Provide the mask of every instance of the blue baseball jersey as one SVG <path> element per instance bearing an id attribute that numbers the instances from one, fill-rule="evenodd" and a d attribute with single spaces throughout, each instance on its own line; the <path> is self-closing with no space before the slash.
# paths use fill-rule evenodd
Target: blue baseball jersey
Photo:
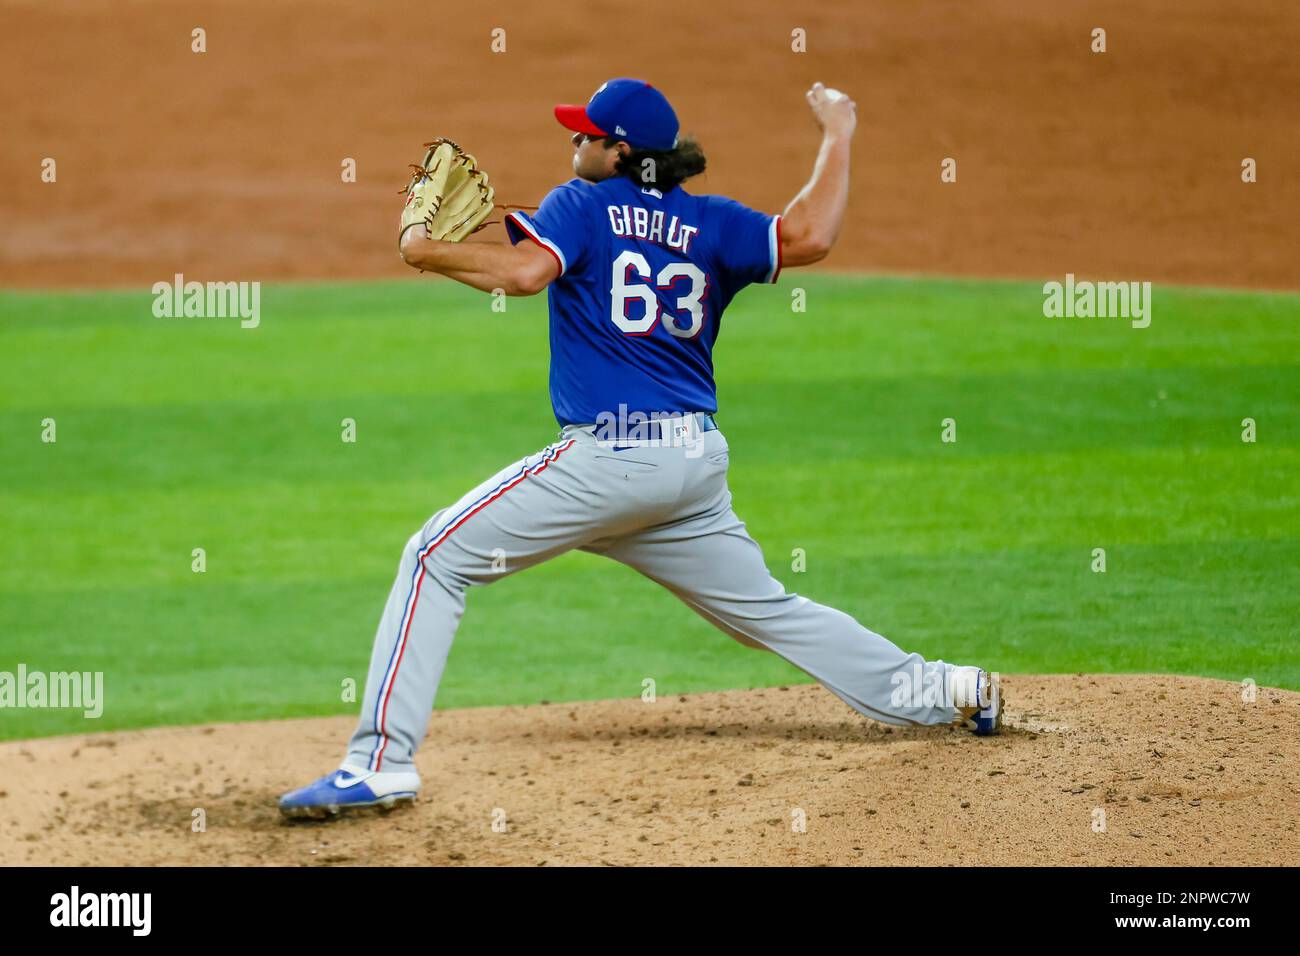
<path id="1" fill-rule="evenodd" d="M 512 243 L 530 239 L 547 249 L 559 263 L 560 275 L 549 287 L 550 337 L 550 395 L 559 424 L 592 424 L 621 410 L 646 415 L 717 411 L 712 355 L 724 310 L 739 290 L 754 282 L 775 282 L 780 270 L 780 217 L 764 215 L 724 196 L 693 196 L 679 186 L 666 192 L 645 188 L 624 175 L 593 184 L 576 178 L 550 191 L 535 214 L 511 213 L 505 221 Z"/>

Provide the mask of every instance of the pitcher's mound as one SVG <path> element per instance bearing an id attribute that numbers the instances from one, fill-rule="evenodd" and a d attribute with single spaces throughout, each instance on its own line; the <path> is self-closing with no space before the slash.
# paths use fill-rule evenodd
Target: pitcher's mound
<path id="1" fill-rule="evenodd" d="M 414 808 L 323 823 L 282 823 L 275 806 L 277 795 L 335 767 L 355 722 L 350 717 L 140 731 L 0 744 L 0 864 L 954 864 L 1300 864 L 1300 693 L 1260 688 L 1250 702 L 1238 683 L 1172 676 L 1004 676 L 1007 728 L 1003 736 L 983 739 L 947 728 L 897 729 L 865 721 L 817 686 L 625 700 L 435 712 L 419 763 L 426 787 Z"/>

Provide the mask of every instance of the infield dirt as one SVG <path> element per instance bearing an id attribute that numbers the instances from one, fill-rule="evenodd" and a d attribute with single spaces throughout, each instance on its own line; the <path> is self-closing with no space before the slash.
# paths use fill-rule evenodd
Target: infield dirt
<path id="1" fill-rule="evenodd" d="M 408 163 L 420 159 L 420 142 L 440 134 L 459 140 L 491 172 L 499 200 L 532 204 L 570 175 L 571 146 L 550 112 L 556 102 L 584 102 L 601 80 L 618 75 L 644 76 L 665 90 L 710 157 L 710 169 L 691 189 L 729 194 L 767 212 L 779 211 L 808 176 L 817 139 L 802 93 L 818 78 L 856 97 L 859 119 L 848 222 L 827 267 L 842 270 L 1060 279 L 1066 272 L 1097 279 L 1287 288 L 1300 287 L 1300 126 L 1295 121 L 1295 90 L 1300 89 L 1300 22 L 1293 0 L 1225 4 L 1220 0 L 1106 0 L 1070 5 L 1021 0 L 827 5 L 823 10 L 776 0 L 659 0 L 652 17 L 673 30 L 625 29 L 627 5 L 612 2 L 483 4 L 452 17 L 424 3 L 355 4 L 346 0 L 231 0 L 216 6 L 182 0 L 95 4 L 86 0 L 0 1 L 0 35 L 16 39 L 0 62 L 5 148 L 0 153 L 0 285 L 150 286 L 179 272 L 198 281 L 414 276 L 398 261 L 395 230 Z M 957 182 L 939 181 L 944 158 L 957 161 Z M 1095 27 L 1107 30 L 1106 53 L 1090 50 Z M 206 30 L 206 53 L 191 52 L 193 29 Z M 1244 159 L 1257 162 L 1257 183 L 1241 182 Z M 40 179 L 46 157 L 57 160 L 57 182 Z M 795 29 L 806 30 L 806 53 L 791 50 Z M 341 179 L 346 159 L 356 162 L 356 183 Z M 505 52 L 491 52 L 495 29 L 504 30 Z"/>
<path id="2" fill-rule="evenodd" d="M 327 823 L 282 823 L 275 805 L 278 794 L 335 767 L 354 721 L 335 718 L 150 730 L 0 744 L 0 864 L 272 864 L 289 865 L 852 864 L 1275 865 L 1300 863 L 1300 694 L 1263 688 L 1247 703 L 1238 683 L 1174 676 L 1005 676 L 1008 729 L 993 739 L 946 728 L 896 729 L 862 719 L 816 685 L 669 697 L 436 712 L 417 762 L 426 786 L 416 807 Z M 196 809 L 204 811 L 205 832 L 193 832 Z"/>

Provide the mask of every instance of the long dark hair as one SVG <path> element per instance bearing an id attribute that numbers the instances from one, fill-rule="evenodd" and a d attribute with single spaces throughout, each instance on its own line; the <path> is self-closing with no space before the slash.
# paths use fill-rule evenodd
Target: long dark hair
<path id="1" fill-rule="evenodd" d="M 620 158 L 617 167 L 618 174 L 626 176 L 643 186 L 657 189 L 663 192 L 671 190 L 689 178 L 705 171 L 706 159 L 701 147 L 693 138 L 683 135 L 679 139 L 676 147 L 672 150 L 662 151 L 632 148 L 628 155 Z M 607 149 L 621 141 L 616 137 L 608 137 L 602 142 Z"/>

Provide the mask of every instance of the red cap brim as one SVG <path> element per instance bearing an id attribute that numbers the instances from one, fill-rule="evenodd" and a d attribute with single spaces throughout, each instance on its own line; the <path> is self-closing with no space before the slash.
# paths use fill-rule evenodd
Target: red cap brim
<path id="1" fill-rule="evenodd" d="M 576 132 L 597 136 L 605 136 L 610 135 L 594 124 L 587 116 L 585 106 L 581 105 L 564 104 L 555 106 L 554 111 L 557 120 L 565 127 Z"/>

